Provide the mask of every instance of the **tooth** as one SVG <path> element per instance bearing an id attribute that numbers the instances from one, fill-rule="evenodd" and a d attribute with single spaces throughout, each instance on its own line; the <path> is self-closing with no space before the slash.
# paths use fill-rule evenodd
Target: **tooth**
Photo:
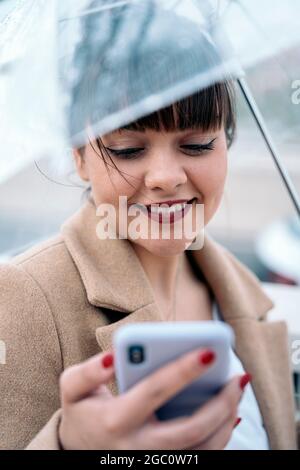
<path id="1" fill-rule="evenodd" d="M 159 206 L 151 206 L 153 205 L 150 206 L 151 212 L 158 212 L 159 210 Z"/>
<path id="2" fill-rule="evenodd" d="M 186 204 L 175 204 L 177 205 L 173 206 L 175 211 L 176 210 L 179 211 L 184 209 L 185 205 Z"/>
<path id="3" fill-rule="evenodd" d="M 177 211 L 181 211 L 185 208 L 186 204 L 187 203 L 182 203 L 184 204 L 174 204 L 174 205 L 169 207 L 155 206 L 151 206 L 151 212 L 160 214 L 165 215 L 167 215 L 173 213 Z"/>

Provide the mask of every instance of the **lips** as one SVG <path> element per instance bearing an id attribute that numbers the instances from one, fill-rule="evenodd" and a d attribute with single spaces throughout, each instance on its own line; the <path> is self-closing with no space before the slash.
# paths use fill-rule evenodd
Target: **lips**
<path id="1" fill-rule="evenodd" d="M 148 215 L 148 217 L 160 223 L 168 223 L 172 224 L 176 221 L 184 217 L 192 206 L 192 204 L 197 198 L 191 198 L 193 199 L 187 200 L 183 203 L 174 203 L 170 205 L 164 203 L 160 203 L 163 205 L 154 204 L 146 206 Z M 167 205 L 169 207 L 164 207 Z"/>
<path id="2" fill-rule="evenodd" d="M 146 205 L 147 208 L 151 206 L 151 205 L 158 206 L 164 205 L 167 206 L 171 207 L 177 204 L 179 205 L 181 204 L 185 204 L 190 203 L 196 198 L 193 198 L 189 200 L 185 199 L 176 200 L 166 201 L 154 202 L 150 204 Z"/>
<path id="3" fill-rule="evenodd" d="M 161 223 L 164 222 L 168 222 L 172 223 L 177 220 L 185 216 L 191 207 L 193 202 L 197 201 L 196 197 L 188 200 L 184 199 L 168 201 L 156 202 L 149 204 L 141 204 L 139 203 L 133 204 L 137 207 L 144 213 L 148 215 L 148 217 Z"/>
<path id="4" fill-rule="evenodd" d="M 155 203 L 147 205 L 146 206 L 148 212 L 169 215 L 167 214 L 173 213 L 184 210 L 188 204 L 191 204 L 194 200 L 196 198 L 193 198 L 189 200 L 184 200 L 168 201 L 159 203 Z"/>

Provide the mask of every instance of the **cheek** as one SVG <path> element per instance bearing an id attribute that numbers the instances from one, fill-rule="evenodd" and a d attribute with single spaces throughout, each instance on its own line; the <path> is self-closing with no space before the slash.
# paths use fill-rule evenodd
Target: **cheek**
<path id="1" fill-rule="evenodd" d="M 208 203 L 208 199 L 214 198 L 222 194 L 227 174 L 227 156 L 226 152 L 216 154 L 204 160 L 194 163 L 190 169 L 191 178 L 199 191 L 203 196 Z"/>
<path id="2" fill-rule="evenodd" d="M 224 186 L 226 178 L 227 172 L 227 159 L 225 155 L 224 158 L 219 159 L 218 157 L 214 162 L 208 170 L 207 177 L 207 192 L 211 195 L 215 194 L 216 196 L 223 193 Z"/>
<path id="3" fill-rule="evenodd" d="M 90 181 L 95 201 L 98 205 L 102 202 L 114 204 L 117 207 L 119 203 L 119 196 L 125 196 L 129 199 L 135 194 L 138 183 L 138 175 L 130 169 L 126 168 L 126 165 L 116 163 L 121 175 L 109 160 L 106 167 L 105 163 L 101 160 L 99 156 L 90 161 L 89 169 Z"/>
<path id="4" fill-rule="evenodd" d="M 216 212 L 221 202 L 222 197 L 227 174 L 227 152 L 226 150 L 222 152 L 214 155 L 213 158 L 209 158 L 194 166 L 192 174 L 193 182 L 201 196 L 202 194 L 204 205 L 204 213 L 205 225 L 210 221 Z"/>

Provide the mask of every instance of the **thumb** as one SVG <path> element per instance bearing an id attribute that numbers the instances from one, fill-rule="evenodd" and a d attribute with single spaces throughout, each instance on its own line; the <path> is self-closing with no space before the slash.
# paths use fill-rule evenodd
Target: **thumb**
<path id="1" fill-rule="evenodd" d="M 82 362 L 68 368 L 61 374 L 60 381 L 61 400 L 63 405 L 70 404 L 87 397 L 97 390 L 103 384 L 109 382 L 112 378 L 114 373 L 113 360 L 113 356 L 112 352 L 107 352 L 98 354 Z"/>

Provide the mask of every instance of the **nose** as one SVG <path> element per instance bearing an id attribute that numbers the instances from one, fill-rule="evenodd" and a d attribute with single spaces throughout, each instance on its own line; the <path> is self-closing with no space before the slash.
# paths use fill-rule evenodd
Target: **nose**
<path id="1" fill-rule="evenodd" d="M 150 164 L 145 176 L 145 186 L 150 190 L 161 190 L 165 193 L 172 194 L 177 188 L 186 183 L 187 177 L 185 170 L 178 160 L 176 162 L 176 157 L 171 155 L 166 152 L 157 152 L 156 156 L 150 160 Z"/>

